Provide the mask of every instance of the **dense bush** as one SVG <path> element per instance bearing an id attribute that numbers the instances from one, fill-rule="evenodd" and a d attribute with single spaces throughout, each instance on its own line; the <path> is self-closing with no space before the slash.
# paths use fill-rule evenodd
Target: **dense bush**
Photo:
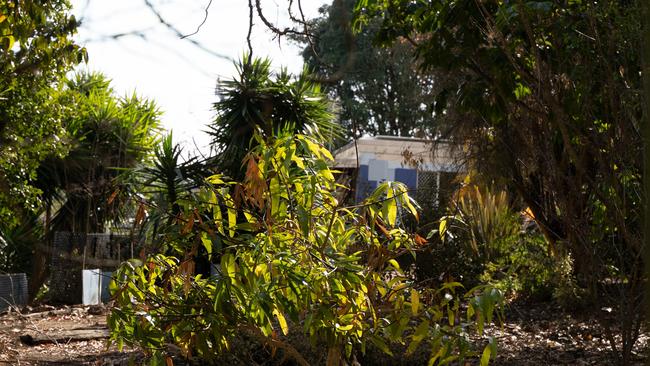
<path id="1" fill-rule="evenodd" d="M 561 291 L 568 291 L 570 275 L 570 268 L 561 264 L 567 260 L 565 255 L 554 253 L 548 243 L 539 232 L 528 210 L 520 213 L 515 210 L 506 192 L 490 187 L 469 183 L 459 189 L 449 209 L 450 214 L 442 218 L 438 229 L 433 231 L 431 237 L 434 243 L 440 243 L 434 247 L 437 253 L 458 252 L 454 260 L 438 264 L 438 273 L 457 278 L 465 283 L 489 283 L 509 294 L 540 299 L 550 299 L 557 288 L 559 297 L 564 298 Z"/>
<path id="2" fill-rule="evenodd" d="M 111 287 L 117 305 L 107 320 L 112 330 L 111 339 L 119 344 L 137 344 L 150 352 L 152 363 L 165 362 L 167 344 L 176 344 L 186 357 L 197 357 L 207 362 L 218 353 L 227 351 L 235 334 L 247 334 L 275 349 L 279 349 L 300 364 L 307 363 L 296 349 L 278 336 L 288 333 L 290 323 L 296 324 L 312 342 L 326 343 L 328 364 L 333 365 L 364 351 L 368 342 L 389 354 L 391 342 L 408 343 L 408 352 L 413 352 L 421 342 L 429 343 L 432 361 L 448 362 L 475 354 L 467 335 L 474 329 L 481 333 L 502 300 L 498 289 L 473 289 L 465 294 L 460 284 L 452 282 L 435 289 L 418 289 L 411 278 L 404 273 L 395 258 L 414 249 L 413 236 L 400 227 L 398 212 L 400 208 L 418 215 L 403 184 L 385 182 L 361 205 L 346 208 L 337 201 L 335 180 L 327 164 L 331 154 L 310 138 L 298 135 L 265 140 L 258 137 L 259 146 L 246 156 L 244 182 L 229 182 L 219 175 L 212 176 L 198 194 L 199 201 L 182 206 L 182 211 L 171 224 L 178 227 L 179 236 L 166 238 L 178 247 L 185 245 L 185 256 L 180 259 L 160 254 L 125 263 L 117 273 Z M 218 273 L 212 277 L 195 274 L 195 257 L 200 247 L 204 248 Z M 490 342 L 481 357 L 486 364 L 494 351 L 494 343 Z"/>

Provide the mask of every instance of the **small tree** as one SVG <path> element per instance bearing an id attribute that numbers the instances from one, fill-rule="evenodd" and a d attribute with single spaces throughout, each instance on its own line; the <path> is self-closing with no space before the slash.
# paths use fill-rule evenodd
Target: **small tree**
<path id="1" fill-rule="evenodd" d="M 61 118 L 61 106 L 56 102 L 57 86 L 74 66 L 86 58 L 85 50 L 72 41 L 78 23 L 69 12 L 69 2 L 64 0 L 45 1 L 0 1 L 0 231 L 10 232 L 24 220 L 29 222 L 37 210 L 39 191 L 30 184 L 41 161 L 50 154 L 65 154 L 65 148 L 61 143 L 65 136 Z"/>
<path id="2" fill-rule="evenodd" d="M 53 214 L 52 221 L 47 230 L 63 230 L 81 232 L 102 232 L 111 221 L 119 222 L 126 214 L 123 210 L 132 190 L 122 184 L 127 181 L 118 178 L 151 156 L 157 141 L 160 127 L 159 112 L 154 102 L 133 96 L 121 98 L 116 97 L 108 79 L 97 73 L 80 73 L 68 82 L 58 101 L 65 106 L 64 125 L 69 137 L 65 143 L 70 152 L 64 157 L 52 155 L 41 164 L 38 170 L 38 177 L 34 184 L 42 190 L 48 213 L 53 203 L 58 203 L 58 209 Z"/>

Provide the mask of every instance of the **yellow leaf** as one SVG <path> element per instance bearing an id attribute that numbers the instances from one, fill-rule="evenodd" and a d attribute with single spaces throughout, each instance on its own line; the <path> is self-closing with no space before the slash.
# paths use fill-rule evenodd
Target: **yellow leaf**
<path id="1" fill-rule="evenodd" d="M 392 265 L 395 269 L 400 270 L 400 267 L 398 263 L 395 259 L 391 259 L 387 262 Z"/>
<path id="2" fill-rule="evenodd" d="M 335 326 L 337 330 L 344 331 L 348 331 L 352 329 L 353 327 L 354 326 L 350 324 L 346 325 L 340 325 L 337 323 L 336 322 Z"/>
<path id="3" fill-rule="evenodd" d="M 288 333 L 288 326 L 285 318 L 281 312 L 274 308 L 273 313 L 277 318 L 280 325 L 280 327 L 284 335 L 287 335 Z"/>
<path id="4" fill-rule="evenodd" d="M 411 306 L 412 312 L 414 315 L 418 313 L 419 309 L 419 292 L 414 289 L 412 289 L 411 292 Z"/>
<path id="5" fill-rule="evenodd" d="M 0 14 L 0 23 L 2 23 L 7 17 L 7 16 L 1 13 Z"/>
<path id="6" fill-rule="evenodd" d="M 235 233 L 236 221 L 236 213 L 234 209 L 229 207 L 227 210 L 229 233 L 230 237 L 234 237 Z"/>
<path id="7" fill-rule="evenodd" d="M 267 271 L 267 264 L 259 264 L 255 267 L 254 274 L 258 276 L 264 275 Z"/>
<path id="8" fill-rule="evenodd" d="M 15 42 L 15 38 L 13 36 L 9 35 L 5 36 L 0 38 L 1 39 L 3 44 L 3 48 L 7 51 L 11 50 Z"/>
<path id="9" fill-rule="evenodd" d="M 415 216 L 417 222 L 418 220 L 419 222 L 419 214 L 416 208 L 411 202 L 411 198 L 406 196 L 404 200 L 409 211 L 410 212 Z"/>
<path id="10" fill-rule="evenodd" d="M 326 158 L 331 161 L 335 160 L 334 159 L 334 158 L 330 152 L 330 151 L 324 148 L 320 150 Z"/>
<path id="11" fill-rule="evenodd" d="M 202 233 L 201 235 L 201 239 L 202 243 L 205 248 L 208 255 L 209 257 L 212 253 L 212 241 L 210 237 L 209 238 L 207 233 Z"/>
<path id="12" fill-rule="evenodd" d="M 298 156 L 294 155 L 292 155 L 291 160 L 296 163 L 296 164 L 299 168 L 304 169 L 305 167 L 304 162 L 303 164 L 303 159 Z"/>
<path id="13" fill-rule="evenodd" d="M 214 218 L 217 229 L 221 234 L 224 234 L 223 223 L 223 219 L 221 209 L 217 204 L 214 208 L 213 213 Z"/>
<path id="14" fill-rule="evenodd" d="M 304 141 L 306 142 L 310 151 L 310 152 L 314 154 L 316 158 L 321 158 L 321 149 L 319 145 L 313 142 L 309 139 L 305 139 Z"/>
<path id="15" fill-rule="evenodd" d="M 439 227 L 439 232 L 441 239 L 444 239 L 446 232 L 447 225 L 447 221 L 446 219 L 442 219 L 440 222 Z"/>
<path id="16" fill-rule="evenodd" d="M 206 178 L 206 181 L 214 185 L 223 184 L 224 182 L 222 179 L 222 175 L 220 174 L 216 174 Z"/>

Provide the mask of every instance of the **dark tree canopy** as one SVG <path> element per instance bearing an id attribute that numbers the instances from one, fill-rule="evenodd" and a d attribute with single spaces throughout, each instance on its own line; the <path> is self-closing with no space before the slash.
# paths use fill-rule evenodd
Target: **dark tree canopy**
<path id="1" fill-rule="evenodd" d="M 316 79 L 322 81 L 326 91 L 339 104 L 341 122 L 349 138 L 355 130 L 359 134 L 406 136 L 435 134 L 432 117 L 434 78 L 431 73 L 425 74 L 419 72 L 413 46 L 405 40 L 398 41 L 385 49 L 373 44 L 380 26 L 379 19 L 371 19 L 368 26 L 353 34 L 350 24 L 354 2 L 350 0 L 345 1 L 334 1 L 332 5 L 320 9 L 321 17 L 315 20 L 311 28 L 313 39 L 311 43 L 302 38 L 305 43 L 303 54 L 306 63 L 313 72 Z"/>
<path id="2" fill-rule="evenodd" d="M 65 134 L 60 121 L 61 106 L 55 102 L 56 89 L 54 85 L 76 64 L 86 57 L 85 50 L 73 43 L 72 38 L 78 23 L 69 13 L 69 3 L 65 1 L 5 1 L 0 3 L 0 222 L 11 227 L 19 217 L 37 206 L 36 199 L 38 192 L 28 182 L 35 177 L 35 170 L 42 159 L 53 152 L 63 153 L 60 143 Z"/>
<path id="3" fill-rule="evenodd" d="M 382 18 L 378 39 L 389 44 L 408 38 L 414 45 L 423 70 L 458 74 L 458 80 L 437 93 L 436 105 L 443 111 L 435 116 L 444 119 L 455 115 L 453 137 L 470 147 L 476 168 L 489 180 L 495 180 L 507 185 L 529 206 L 553 251 L 565 251 L 571 256 L 578 282 L 594 297 L 598 281 L 604 278 L 619 278 L 626 283 L 613 298 L 625 299 L 618 314 L 629 324 L 637 324 L 641 315 L 642 251 L 641 208 L 642 142 L 640 132 L 642 113 L 641 63 L 640 59 L 641 1 L 509 1 L 439 0 L 427 2 L 400 0 L 358 1 L 358 21 L 370 24 L 378 16 Z M 624 337 L 623 358 L 634 342 Z M 630 313 L 635 319 L 624 318 Z"/>

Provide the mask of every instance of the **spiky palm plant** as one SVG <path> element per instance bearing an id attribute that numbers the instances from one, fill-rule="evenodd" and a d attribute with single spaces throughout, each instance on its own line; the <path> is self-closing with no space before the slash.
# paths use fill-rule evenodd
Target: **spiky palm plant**
<path id="1" fill-rule="evenodd" d="M 234 79 L 219 82 L 217 88 L 218 101 L 213 105 L 217 115 L 209 131 L 212 136 L 212 143 L 217 155 L 215 159 L 218 170 L 238 180 L 242 177 L 242 158 L 252 148 L 254 131 L 258 131 L 266 138 L 276 135 L 283 130 L 309 135 L 323 142 L 327 142 L 341 136 L 340 130 L 328 108 L 328 104 L 318 85 L 310 80 L 305 71 L 296 77 L 283 69 L 276 73 L 271 72 L 271 61 L 267 59 L 251 58 L 245 55 L 236 65 L 237 75 Z"/>
<path id="2" fill-rule="evenodd" d="M 159 113 L 154 103 L 134 96 L 117 98 L 104 75 L 93 73 L 81 73 L 68 82 L 62 102 L 70 106 L 65 123 L 69 138 L 69 153 L 63 157 L 54 156 L 46 159 L 39 169 L 36 184 L 43 192 L 43 200 L 49 213 L 50 208 L 56 208 L 48 227 L 49 231 L 62 230 L 82 232 L 103 231 L 107 223 L 125 218 L 125 209 L 131 190 L 122 184 L 127 181 L 119 178 L 142 161 L 147 159 L 156 144 L 160 127 Z"/>
<path id="3" fill-rule="evenodd" d="M 174 228 L 173 221 L 182 211 L 181 204 L 189 202 L 193 199 L 193 192 L 203 183 L 209 172 L 204 161 L 195 156 L 182 158 L 183 151 L 181 145 L 173 143 L 172 132 L 163 137 L 155 149 L 152 162 L 143 166 L 137 170 L 135 176 L 139 181 L 140 192 L 148 198 L 148 214 L 143 229 L 143 235 L 148 237 L 155 246 L 160 234 L 164 234 L 166 230 Z"/>

